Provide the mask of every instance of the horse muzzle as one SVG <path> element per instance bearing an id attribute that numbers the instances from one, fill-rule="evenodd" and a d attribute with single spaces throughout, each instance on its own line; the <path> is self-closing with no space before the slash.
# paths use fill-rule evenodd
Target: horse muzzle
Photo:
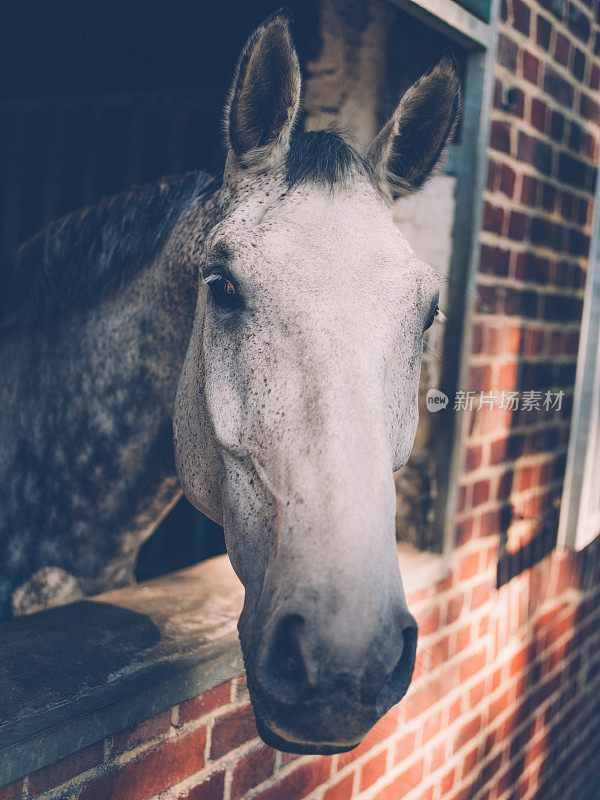
<path id="1" fill-rule="evenodd" d="M 406 694 L 413 673 L 417 639 L 417 624 L 404 606 L 397 609 L 373 636 L 373 631 L 355 632 L 347 649 L 341 646 L 344 638 L 327 636 L 327 627 L 312 623 L 300 613 L 280 612 L 276 618 L 266 625 L 256 653 L 252 655 L 243 645 L 249 688 L 259 731 L 265 742 L 278 749 L 296 753 L 331 754 L 352 749 L 362 740 L 370 728 Z"/>

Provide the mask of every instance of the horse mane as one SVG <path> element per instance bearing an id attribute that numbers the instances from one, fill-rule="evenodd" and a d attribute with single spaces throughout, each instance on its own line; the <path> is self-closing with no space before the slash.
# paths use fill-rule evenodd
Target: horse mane
<path id="1" fill-rule="evenodd" d="M 218 188 L 218 183 L 203 171 L 165 178 L 157 183 L 135 188 L 100 201 L 97 205 L 79 210 L 51 223 L 20 246 L 4 266 L 0 279 L 0 330 L 22 325 L 31 326 L 90 305 L 115 292 L 142 267 L 153 259 L 164 245 L 178 218 L 191 201 Z M 322 130 L 298 134 L 292 137 L 286 161 L 286 180 L 290 188 L 310 182 L 331 187 L 355 173 L 372 176 L 369 164 L 334 131 Z"/>
<path id="2" fill-rule="evenodd" d="M 199 171 L 166 178 L 157 183 L 135 188 L 100 201 L 97 205 L 79 210 L 51 223 L 19 247 L 3 269 L 0 281 L 0 329 L 23 324 L 30 325 L 91 304 L 115 292 L 138 270 L 153 259 L 165 243 L 181 213 L 194 199 L 215 189 L 217 184 L 208 174 Z"/>

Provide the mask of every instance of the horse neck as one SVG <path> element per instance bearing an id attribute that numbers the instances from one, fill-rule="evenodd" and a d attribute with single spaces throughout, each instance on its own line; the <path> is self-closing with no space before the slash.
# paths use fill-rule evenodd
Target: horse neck
<path id="1" fill-rule="evenodd" d="M 192 204 L 181 216 L 163 250 L 154 261 L 139 271 L 122 290 L 92 309 L 85 322 L 86 331 L 96 341 L 100 338 L 112 338 L 115 369 L 126 369 L 122 380 L 134 380 L 137 372 L 152 375 L 154 385 L 164 410 L 171 416 L 178 381 L 191 334 L 198 295 L 198 264 L 185 257 L 185 245 L 192 230 L 195 240 L 203 240 L 214 223 L 216 204 L 213 197 Z M 128 358 L 123 362 L 119 355 L 128 349 Z"/>
<path id="2" fill-rule="evenodd" d="M 118 389 L 124 403 L 132 405 L 140 383 L 151 385 L 154 404 L 160 404 L 160 413 L 171 416 L 177 384 L 191 333 L 198 292 L 197 266 L 182 254 L 191 230 L 195 238 L 203 239 L 214 222 L 216 205 L 213 196 L 195 201 L 182 214 L 161 252 L 152 261 L 141 268 L 119 289 L 101 298 L 97 303 L 61 316 L 29 331 L 14 330 L 0 342 L 0 365 L 14 377 L 13 386 L 27 383 L 29 374 L 35 374 L 39 392 L 69 391 L 84 405 L 89 399 L 82 395 L 82 376 L 91 396 L 101 399 L 106 392 Z"/>

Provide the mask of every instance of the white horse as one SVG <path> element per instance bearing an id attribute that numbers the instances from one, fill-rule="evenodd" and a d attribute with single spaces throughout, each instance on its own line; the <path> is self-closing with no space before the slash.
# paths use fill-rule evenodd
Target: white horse
<path id="1" fill-rule="evenodd" d="M 440 276 L 419 260 L 392 221 L 391 199 L 419 188 L 436 165 L 457 119 L 460 87 L 453 61 L 445 59 L 410 88 L 364 158 L 332 132 L 294 133 L 302 80 L 286 16 L 279 13 L 255 30 L 240 57 L 226 114 L 229 151 L 221 185 L 195 175 L 118 198 L 54 224 L 18 253 L 0 314 L 7 331 L 0 349 L 0 367 L 8 379 L 3 398 L 0 522 L 0 600 L 17 612 L 129 582 L 139 547 L 178 496 L 169 431 L 174 420 L 176 473 L 187 496 L 201 511 L 224 526 L 229 556 L 246 592 L 239 628 L 250 691 L 260 733 L 268 744 L 293 752 L 332 753 L 354 747 L 376 721 L 405 694 L 413 672 L 417 631 L 404 597 L 395 548 L 395 498 L 393 474 L 409 457 L 417 423 L 417 398 L 423 334 L 435 319 Z"/>

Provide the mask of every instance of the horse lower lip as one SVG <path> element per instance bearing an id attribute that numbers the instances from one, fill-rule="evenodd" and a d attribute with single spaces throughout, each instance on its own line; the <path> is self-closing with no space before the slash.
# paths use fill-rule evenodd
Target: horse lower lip
<path id="1" fill-rule="evenodd" d="M 287 714 L 282 715 L 283 709 L 274 707 L 262 693 L 251 690 L 251 696 L 258 732 L 267 745 L 283 751 L 297 754 L 330 755 L 346 752 L 355 748 L 360 742 L 364 735 L 376 720 L 372 718 L 360 733 L 358 731 L 350 732 L 352 725 L 348 725 L 348 719 L 339 721 L 339 737 L 337 727 L 328 727 L 328 731 L 320 730 L 320 721 L 316 718 L 312 724 L 310 709 L 286 709 Z M 304 716 L 304 721 L 298 726 L 299 718 Z M 358 714 L 349 712 L 354 720 Z M 285 719 L 289 713 L 289 725 Z M 324 736 L 319 738 L 320 732 Z"/>
<path id="2" fill-rule="evenodd" d="M 349 745 L 321 744 L 306 742 L 295 741 L 291 739 L 285 738 L 273 731 L 269 725 L 262 718 L 259 714 L 255 714 L 256 718 L 257 728 L 260 736 L 267 745 L 281 751 L 297 754 L 306 755 L 319 755 L 328 756 L 349 751 L 355 748 L 360 742 L 358 741 Z"/>

